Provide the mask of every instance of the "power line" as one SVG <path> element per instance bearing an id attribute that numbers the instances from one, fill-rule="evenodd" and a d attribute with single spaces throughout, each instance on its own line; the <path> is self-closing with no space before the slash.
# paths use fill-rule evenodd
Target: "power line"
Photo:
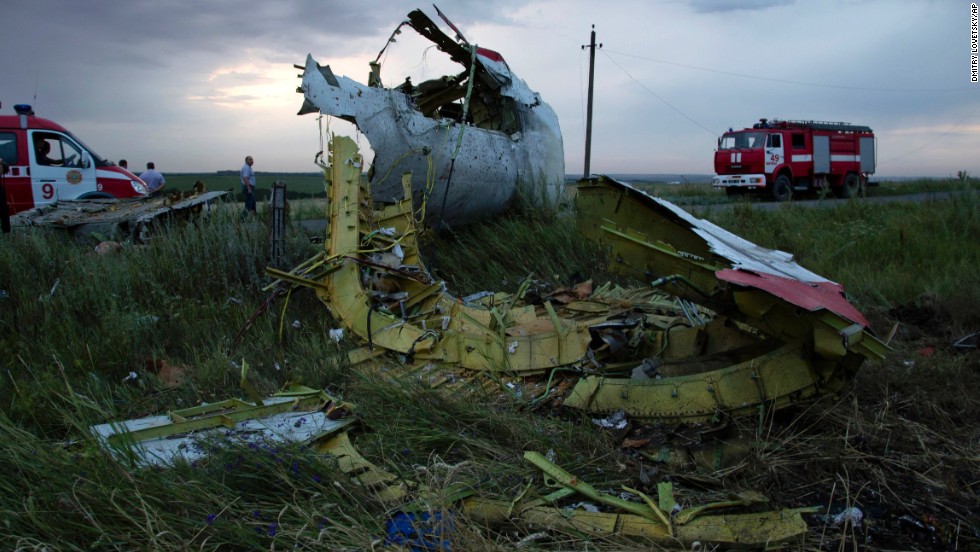
<path id="1" fill-rule="evenodd" d="M 897 92 L 955 92 L 972 90 L 972 88 L 892 88 L 866 87 L 824 84 L 773 78 L 695 66 L 626 53 L 607 49 L 606 52 L 637 59 L 694 70 L 738 77 L 792 85 L 862 91 Z"/>
<path id="2" fill-rule="evenodd" d="M 602 50 L 603 54 L 626 75 L 638 85 L 665 105 L 688 120 L 695 125 L 703 129 L 714 137 L 719 136 L 716 132 L 709 129 L 685 113 L 657 94 L 634 77 L 612 58 Z"/>

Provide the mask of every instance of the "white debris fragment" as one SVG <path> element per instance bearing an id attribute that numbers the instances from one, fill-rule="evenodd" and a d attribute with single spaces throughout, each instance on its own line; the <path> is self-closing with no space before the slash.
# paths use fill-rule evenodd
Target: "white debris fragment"
<path id="1" fill-rule="evenodd" d="M 514 341 L 509 344 L 507 349 L 509 354 L 515 354 L 516 351 L 518 347 L 519 343 L 518 341 Z"/>
<path id="2" fill-rule="evenodd" d="M 130 371 L 128 375 L 124 378 L 123 378 L 122 382 L 133 381 L 134 381 L 138 378 L 138 374 L 134 371 Z"/>
<path id="3" fill-rule="evenodd" d="M 535 546 L 537 549 L 537 541 L 548 538 L 550 534 L 543 532 L 536 532 L 538 533 L 533 533 L 523 538 L 516 543 L 515 544 L 515 548 L 521 548 L 531 546 Z"/>
<path id="4" fill-rule="evenodd" d="M 588 512 L 593 513 L 599 513 L 599 508 L 595 505 L 591 503 L 583 501 L 577 503 L 572 505 L 570 509 L 581 509 Z"/>
<path id="5" fill-rule="evenodd" d="M 336 329 L 329 329 L 328 334 L 329 338 L 335 342 L 335 343 L 339 343 L 343 338 L 343 334 L 344 332 L 342 328 L 338 328 Z"/>
<path id="6" fill-rule="evenodd" d="M 291 325 L 295 329 L 299 329 L 301 326 L 301 324 L 299 320 L 294 320 Z"/>
<path id="7" fill-rule="evenodd" d="M 619 430 L 625 428 L 628 422 L 628 421 L 623 410 L 618 410 L 608 417 L 603 419 L 596 418 L 592 419 L 593 423 L 601 427 L 609 429 L 615 429 Z"/>
<path id="8" fill-rule="evenodd" d="M 833 517 L 833 525 L 839 525 L 843 523 L 847 523 L 853 527 L 861 523 L 863 519 L 863 512 L 857 507 L 852 506 L 844 509 L 843 511 Z"/>

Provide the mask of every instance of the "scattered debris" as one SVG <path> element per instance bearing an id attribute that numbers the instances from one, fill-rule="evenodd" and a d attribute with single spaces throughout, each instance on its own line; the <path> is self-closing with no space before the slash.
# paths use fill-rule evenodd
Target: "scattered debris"
<path id="1" fill-rule="evenodd" d="M 350 339 L 364 345 L 348 355 L 355 364 L 390 353 L 407 364 L 420 363 L 433 386 L 453 379 L 434 375 L 439 366 L 516 378 L 548 374 L 545 391 L 527 391 L 537 398 L 607 416 L 594 420 L 600 426 L 622 429 L 634 418 L 676 423 L 706 422 L 773 409 L 841 387 L 866 359 L 880 359 L 888 348 L 871 333 L 863 316 L 845 298 L 842 287 L 796 265 L 787 253 L 765 250 L 615 180 L 600 177 L 580 183 L 577 203 L 583 234 L 610 247 L 621 271 L 650 284 L 639 289 L 590 285 L 534 302 L 528 301 L 527 281 L 516 294 L 488 293 L 457 300 L 424 269 L 418 252 L 412 176 L 402 175 L 402 199 L 377 210 L 360 181 L 361 158 L 351 138 L 333 138 L 324 170 L 328 193 L 328 223 L 324 251 L 291 272 L 267 268 L 280 282 L 311 287 L 343 327 L 329 331 L 332 340 Z M 674 497 L 672 483 L 654 480 L 659 470 L 641 470 L 641 478 L 656 486 L 656 498 L 636 489 L 600 490 L 556 465 L 553 453 L 526 452 L 525 460 L 539 469 L 550 488 L 521 493 L 511 501 L 471 496 L 471 488 L 442 503 L 443 510 L 421 512 L 393 507 L 409 496 L 434 497 L 424 485 L 398 478 L 359 456 L 344 430 L 353 421 L 351 408 L 321 391 L 296 387 L 262 400 L 247 385 L 244 361 L 242 383 L 254 403 L 234 399 L 140 419 L 94 426 L 90 430 L 107 449 L 137 467 L 203 459 L 210 446 L 232 443 L 260 446 L 267 442 L 301 442 L 335 458 L 342 472 L 367 487 L 397 512 L 386 525 L 388 544 L 445 549 L 456 511 L 485 524 L 515 523 L 537 531 L 560 530 L 646 539 L 665 546 L 771 547 L 800 538 L 808 529 L 800 514 L 817 512 L 817 508 L 759 511 L 767 498 L 748 492 L 700 505 L 681 505 Z M 699 465 L 714 457 L 713 470 L 745 453 L 736 442 L 728 449 L 662 452 L 667 460 Z M 858 524 L 863 514 L 855 507 L 839 514 L 842 523 Z M 639 438 L 623 445 L 643 457 L 646 444 Z M 515 396 L 525 391 L 524 382 L 506 382 Z M 571 385 L 551 383 L 558 370 Z"/>
<path id="2" fill-rule="evenodd" d="M 11 217 L 12 228 L 48 227 L 65 230 L 77 237 L 84 237 L 94 233 L 110 236 L 115 235 L 130 236 L 139 241 L 149 240 L 151 224 L 164 220 L 185 219 L 191 215 L 210 211 L 211 204 L 230 192 L 225 191 L 193 193 L 186 196 L 180 194 L 127 199 L 63 200 L 55 203 L 45 204 L 19 213 Z M 111 245 L 103 246 L 99 246 L 114 249 Z M 101 251 L 97 248 L 99 254 L 110 251 Z"/>
<path id="3" fill-rule="evenodd" d="M 453 531 L 453 521 L 451 516 L 443 516 L 443 512 L 439 511 L 431 512 L 426 511 L 418 513 L 410 512 L 398 512 L 386 521 L 385 526 L 386 535 L 385 544 L 406 547 L 410 550 L 441 551 L 449 552 L 452 548 L 450 538 Z"/>
<path id="4" fill-rule="evenodd" d="M 186 366 L 182 365 L 176 365 L 162 359 L 147 359 L 145 363 L 146 367 L 149 371 L 157 376 L 166 388 L 171 388 L 179 386 L 183 381 L 185 374 L 190 369 Z"/>
<path id="5" fill-rule="evenodd" d="M 833 517 L 832 522 L 835 525 L 841 525 L 842 523 L 846 523 L 852 526 L 856 526 L 860 524 L 863 519 L 864 515 L 860 508 L 851 506 L 845 509 Z"/>
<path id="6" fill-rule="evenodd" d="M 710 223 L 612 179 L 601 177 L 580 183 L 576 201 L 582 234 L 611 247 L 619 271 L 651 282 L 647 288 L 629 290 L 606 285 L 593 289 L 584 300 L 526 303 L 527 282 L 516 294 L 490 293 L 459 301 L 424 269 L 416 245 L 417 228 L 411 205 L 411 175 L 403 175 L 403 200 L 375 211 L 360 178 L 360 157 L 351 139 L 337 136 L 330 144 L 332 165 L 323 164 L 330 199 L 325 250 L 292 273 L 269 268 L 267 272 L 284 282 L 312 287 L 352 338 L 366 346 L 349 354 L 355 364 L 389 351 L 410 363 L 420 361 L 478 371 L 503 372 L 528 376 L 561 370 L 581 375 L 563 405 L 605 415 L 622 410 L 627 416 L 676 422 L 717 420 L 719 416 L 755 413 L 760 406 L 779 408 L 799 400 L 839 388 L 866 359 L 881 359 L 888 348 L 871 334 L 864 317 L 845 299 L 842 287 L 796 265 L 788 253 L 763 249 Z M 378 256 L 397 245 L 403 253 L 398 262 L 381 263 Z M 646 377 L 632 378 L 638 366 Z M 575 294 L 584 295 L 589 287 L 583 286 Z"/>
<path id="7" fill-rule="evenodd" d="M 96 246 L 94 250 L 97 255 L 107 255 L 117 253 L 122 249 L 122 245 L 118 242 L 114 241 L 102 241 Z"/>
<path id="8" fill-rule="evenodd" d="M 430 550 L 449 550 L 455 510 L 481 523 L 500 524 L 516 521 L 539 530 L 572 529 L 595 535 L 617 535 L 650 539 L 661 544 L 689 547 L 698 542 L 752 547 L 782 543 L 801 537 L 807 528 L 799 514 L 816 512 L 817 507 L 736 514 L 729 510 L 764 504 L 766 499 L 750 492 L 728 500 L 684 508 L 674 500 L 671 483 L 659 483 L 657 501 L 635 489 L 626 488 L 617 496 L 600 491 L 560 467 L 545 456 L 529 450 L 524 459 L 541 470 L 547 484 L 540 494 L 523 492 L 512 502 L 473 497 L 470 488 L 450 492 L 439 511 L 400 509 L 385 523 L 386 543 Z M 251 404 L 236 399 L 175 411 L 167 415 L 93 426 L 91 430 L 101 444 L 119 459 L 137 467 L 168 465 L 181 461 L 194 462 L 203 459 L 217 447 L 237 443 L 260 451 L 284 442 L 309 443 L 319 452 L 335 458 L 341 471 L 376 494 L 384 503 L 401 504 L 409 494 L 434 500 L 435 495 L 419 483 L 402 480 L 367 461 L 353 447 L 345 431 L 353 421 L 349 405 L 342 405 L 323 392 L 295 386 L 287 391 Z M 578 493 L 584 498 L 563 507 L 558 503 Z"/>
<path id="9" fill-rule="evenodd" d="M 471 518 L 484 523 L 499 524 L 510 520 L 519 521 L 532 529 L 575 530 L 594 535 L 615 535 L 646 538 L 663 545 L 679 545 L 686 548 L 707 543 L 727 548 L 735 545 L 748 548 L 769 547 L 793 541 L 803 536 L 807 527 L 800 514 L 816 512 L 818 508 L 806 508 L 749 513 L 732 513 L 726 510 L 759 504 L 765 499 L 753 494 L 727 501 L 683 508 L 674 500 L 671 483 L 657 484 L 658 495 L 656 499 L 636 490 L 626 489 L 629 495 L 639 497 L 643 502 L 636 502 L 602 492 L 534 452 L 527 452 L 524 459 L 541 469 L 546 478 L 562 489 L 537 498 L 514 503 L 467 497 L 463 502 L 463 509 Z M 577 502 L 567 507 L 558 507 L 557 502 L 577 492 L 590 500 Z M 723 514 L 713 515 L 714 510 L 724 510 Z"/>
<path id="10" fill-rule="evenodd" d="M 978 336 L 980 336 L 980 332 L 974 332 L 959 339 L 953 343 L 953 347 L 958 350 L 970 350 L 977 349 L 978 345 Z"/>
<path id="11" fill-rule="evenodd" d="M 235 399 L 173 411 L 168 414 L 93 426 L 91 430 L 103 446 L 115 454 L 121 460 L 128 461 L 137 466 L 170 465 L 178 461 L 192 462 L 204 458 L 216 440 L 226 445 L 234 443 L 257 446 L 280 442 L 306 442 L 336 433 L 351 423 L 353 419 L 331 418 L 330 413 L 339 402 L 323 392 L 306 388 L 294 387 L 254 405 Z"/>
<path id="12" fill-rule="evenodd" d="M 628 421 L 623 410 L 618 410 L 608 417 L 601 419 L 593 419 L 592 422 L 602 428 L 619 430 L 623 429 L 627 426 Z"/>

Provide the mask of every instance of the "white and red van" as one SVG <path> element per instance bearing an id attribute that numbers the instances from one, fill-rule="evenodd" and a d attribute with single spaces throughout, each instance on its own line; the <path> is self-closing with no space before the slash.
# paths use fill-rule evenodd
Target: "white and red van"
<path id="1" fill-rule="evenodd" d="M 99 156 L 65 128 L 52 121 L 35 116 L 30 105 L 20 104 L 15 106 L 16 115 L 0 115 L 0 158 L 7 167 L 6 173 L 1 177 L 10 215 L 44 204 L 72 199 L 143 197 L 148 194 L 146 186 L 136 175 Z"/>

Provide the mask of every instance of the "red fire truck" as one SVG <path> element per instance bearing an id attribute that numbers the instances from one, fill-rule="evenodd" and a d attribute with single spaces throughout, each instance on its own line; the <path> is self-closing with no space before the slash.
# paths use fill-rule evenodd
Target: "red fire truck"
<path id="1" fill-rule="evenodd" d="M 868 126 L 829 122 L 762 119 L 750 128 L 726 132 L 719 140 L 714 159 L 715 176 L 712 183 L 715 188 L 724 188 L 730 196 L 747 191 L 765 191 L 778 201 L 787 201 L 797 192 L 821 192 L 832 191 L 842 197 L 852 197 L 862 192 L 869 176 L 875 172 L 876 144 L 873 132 Z"/>
<path id="2" fill-rule="evenodd" d="M 0 190 L 10 214 L 62 199 L 119 198 L 146 196 L 148 192 L 145 185 L 136 175 L 99 156 L 63 127 L 52 121 L 35 116 L 31 106 L 19 103 L 15 108 L 16 115 L 0 115 L 0 157 L 3 173 L 0 177 Z"/>

